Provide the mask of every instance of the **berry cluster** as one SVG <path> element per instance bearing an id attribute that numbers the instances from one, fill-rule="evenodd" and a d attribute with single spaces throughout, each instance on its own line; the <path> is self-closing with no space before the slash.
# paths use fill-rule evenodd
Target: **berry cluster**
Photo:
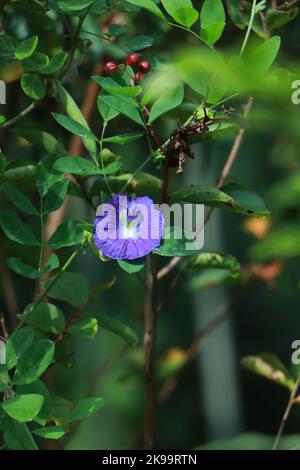
<path id="1" fill-rule="evenodd" d="M 135 53 L 131 53 L 126 57 L 124 62 L 125 66 L 128 65 L 132 67 L 136 67 L 139 69 L 135 73 L 134 77 L 131 77 L 135 82 L 143 80 L 145 74 L 149 73 L 151 70 L 151 64 L 146 60 L 142 60 L 139 54 Z M 115 61 L 110 60 L 105 63 L 104 68 L 105 73 L 114 73 L 119 70 L 123 70 L 125 68 L 121 65 L 120 65 Z"/>

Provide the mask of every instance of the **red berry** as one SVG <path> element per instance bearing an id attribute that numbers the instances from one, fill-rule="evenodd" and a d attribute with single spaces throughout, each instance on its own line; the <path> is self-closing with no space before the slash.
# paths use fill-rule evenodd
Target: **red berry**
<path id="1" fill-rule="evenodd" d="M 137 53 L 133 53 L 129 55 L 128 55 L 125 60 L 125 64 L 128 65 L 134 65 L 139 62 L 140 58 L 140 57 Z"/>
<path id="2" fill-rule="evenodd" d="M 138 72 L 134 75 L 136 76 L 134 77 L 136 82 L 141 81 L 144 79 L 144 75 L 140 72 Z"/>
<path id="3" fill-rule="evenodd" d="M 105 63 L 104 67 L 104 71 L 108 73 L 116 72 L 119 68 L 119 66 L 117 62 L 113 61 L 109 61 Z"/>
<path id="4" fill-rule="evenodd" d="M 151 69 L 151 65 L 148 61 L 144 60 L 145 61 L 140 61 L 139 64 L 139 68 L 142 73 L 149 73 Z"/>

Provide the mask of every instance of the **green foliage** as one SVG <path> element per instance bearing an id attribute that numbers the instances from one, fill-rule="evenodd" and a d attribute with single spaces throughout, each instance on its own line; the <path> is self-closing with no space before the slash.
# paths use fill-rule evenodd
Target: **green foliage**
<path id="1" fill-rule="evenodd" d="M 6 211 L 2 211 L 0 214 L 0 225 L 3 231 L 8 238 L 20 244 L 30 246 L 40 246 L 39 242 L 31 230 L 14 212 Z"/>
<path id="2" fill-rule="evenodd" d="M 13 383 L 16 385 L 21 385 L 30 384 L 38 379 L 47 369 L 51 363 L 53 359 L 54 353 L 54 343 L 47 339 L 42 339 L 36 341 L 25 350 L 22 354 L 17 364 L 15 374 L 13 378 Z"/>
<path id="3" fill-rule="evenodd" d="M 22 77 L 21 81 L 21 85 L 24 92 L 28 97 L 33 99 L 34 100 L 38 100 L 43 99 L 46 93 L 46 89 L 45 85 L 43 81 L 38 75 L 31 73 L 25 73 Z"/>
<path id="4" fill-rule="evenodd" d="M 74 400 L 78 400 L 74 366 L 82 349 L 76 347 L 80 339 L 93 340 L 103 354 L 101 382 L 111 411 L 115 400 L 122 414 L 135 423 L 134 407 L 140 411 L 142 370 L 145 366 L 149 394 L 150 382 L 165 381 L 159 394 L 159 401 L 171 377 L 176 385 L 179 375 L 194 353 L 195 342 L 187 352 L 174 346 L 163 359 L 154 355 L 157 366 L 151 362 L 155 314 L 161 311 L 179 278 L 188 275 L 187 290 L 230 285 L 240 289 L 248 283 L 257 266 L 241 264 L 234 256 L 198 246 L 196 234 L 187 234 L 182 227 L 165 226 L 163 239 L 159 247 L 149 254 L 149 265 L 144 257 L 136 260 L 120 259 L 115 262 L 98 251 L 93 240 L 95 208 L 118 193 L 151 197 L 156 202 L 203 204 L 209 208 L 220 208 L 237 214 L 259 218 L 271 216 L 264 200 L 253 190 L 239 183 L 212 184 L 217 175 L 207 178 L 194 174 L 195 185 L 189 185 L 190 175 L 197 167 L 189 157 L 204 158 L 208 168 L 216 142 L 220 154 L 236 139 L 222 174 L 227 180 L 247 128 L 263 128 L 266 107 L 275 117 L 277 101 L 283 110 L 274 120 L 275 134 L 291 112 L 287 137 L 298 134 L 293 113 L 282 106 L 295 76 L 291 73 L 271 69 L 279 53 L 281 38 L 272 34 L 296 18 L 299 9 L 291 4 L 275 8 L 264 2 L 251 2 L 208 0 L 198 3 L 191 0 L 48 0 L 16 0 L 0 6 L 4 34 L 0 35 L 1 79 L 10 84 L 9 100 L 16 93 L 16 104 L 0 116 L 0 125 L 8 141 L 4 154 L 0 153 L 0 188 L 4 197 L 0 213 L 0 223 L 7 266 L 16 275 L 2 286 L 26 280 L 26 284 L 16 287 L 20 299 L 10 299 L 12 288 L 3 294 L 4 318 L 9 318 L 8 337 L 1 312 L 1 335 L 6 342 L 6 364 L 0 365 L 0 425 L 5 449 L 38 450 L 33 436 L 54 441 L 63 438 L 77 422 L 92 416 L 105 405 L 101 397 L 82 398 L 75 406 L 68 400 L 49 390 L 42 376 L 53 367 L 56 385 L 61 370 L 69 369 L 66 381 L 72 383 Z M 249 249 L 250 260 L 257 264 L 299 255 L 299 225 L 295 220 L 299 203 L 299 162 L 286 163 L 286 154 L 282 151 L 281 166 L 287 165 L 291 175 L 268 192 L 270 204 L 277 208 L 267 233 L 258 236 Z M 293 374 L 272 353 L 242 358 L 242 366 L 292 391 L 296 382 Z M 265 436 L 251 434 L 206 445 L 200 448 L 270 448 L 270 440 Z M 134 286 L 137 279 L 144 287 L 145 353 L 138 346 L 140 338 L 139 326 L 142 302 Z M 105 329 L 125 342 L 116 362 L 111 345 L 100 334 Z M 134 302 L 136 316 L 126 320 L 126 308 L 116 312 L 111 307 L 115 296 L 122 308 L 124 284 L 127 306 Z M 101 56 L 117 61 L 118 67 L 113 73 L 101 77 Z M 179 269 L 170 284 L 158 282 L 164 269 Z M 250 95 L 254 100 L 255 112 L 248 117 L 242 106 Z M 151 66 L 150 73 L 143 73 L 139 60 L 148 60 Z M 68 196 L 71 212 L 52 214 L 62 208 Z M 70 271 L 71 264 L 80 252 L 89 255 L 76 260 L 74 271 L 81 269 L 82 273 Z M 128 53 L 138 52 L 137 62 L 128 65 Z M 186 171 L 185 181 L 180 187 L 180 171 Z M 172 328 L 177 329 L 178 318 L 172 314 Z M 227 23 L 226 41 L 220 41 Z M 130 394 L 131 406 L 126 402 L 126 389 Z M 242 30 L 235 39 L 234 26 Z M 249 175 L 256 174 L 250 161 Z M 158 376 L 148 377 L 152 368 Z M 178 341 L 175 333 L 168 342 Z M 249 182 L 246 170 L 242 180 Z M 116 144 L 121 154 L 114 154 Z M 87 349 L 85 361 L 91 360 Z M 83 379 L 80 388 L 87 389 Z M 111 368 L 108 380 L 105 372 Z M 164 325 L 165 316 L 158 323 Z"/>
<path id="5" fill-rule="evenodd" d="M 244 357 L 241 362 L 244 367 L 255 374 L 277 383 L 287 388 L 292 391 L 295 386 L 295 381 L 290 373 L 277 357 L 276 355 L 263 353 L 258 356 L 252 356 Z"/>
<path id="6" fill-rule="evenodd" d="M 55 334 L 59 334 L 64 330 L 65 326 L 65 321 L 64 316 L 61 310 L 56 306 L 50 303 L 46 302 L 42 302 L 36 306 L 33 304 L 29 305 L 24 313 L 26 317 L 26 323 L 33 328 L 36 328 L 42 331 Z"/>
<path id="7" fill-rule="evenodd" d="M 54 286 L 49 290 L 48 295 L 52 298 L 58 299 L 73 305 L 74 307 L 78 307 L 83 304 L 84 304 L 88 297 L 89 292 L 90 288 L 87 279 L 83 276 L 77 273 L 69 272 L 64 272 L 58 279 Z M 45 288 L 47 288 L 51 285 L 53 280 L 50 277 L 45 283 Z"/>
<path id="8" fill-rule="evenodd" d="M 31 421 L 37 416 L 41 409 L 44 400 L 42 396 L 37 394 L 29 394 L 25 395 L 18 395 L 3 402 L 2 407 L 9 416 L 17 421 L 22 423 L 26 422 Z"/>
<path id="9" fill-rule="evenodd" d="M 204 204 L 211 207 L 220 207 L 235 212 L 247 215 L 252 215 L 258 217 L 263 217 L 269 214 L 269 212 L 262 198 L 252 190 L 236 183 L 232 183 L 226 185 L 219 189 L 212 187 L 202 186 L 190 186 L 178 191 L 172 195 L 172 200 L 179 202 L 186 202 L 200 204 Z"/>
<path id="10" fill-rule="evenodd" d="M 22 42 L 21 42 L 15 50 L 15 57 L 19 60 L 28 59 L 26 58 L 31 57 L 35 50 L 37 46 L 38 42 L 38 36 L 34 36 Z"/>
<path id="11" fill-rule="evenodd" d="M 78 421 L 93 415 L 94 414 L 102 408 L 104 404 L 104 402 L 102 398 L 93 397 L 89 397 L 89 398 L 82 399 L 79 403 L 76 404 L 74 408 L 71 412 L 68 417 L 69 422 L 71 422 Z"/>
<path id="12" fill-rule="evenodd" d="M 224 8 L 222 0 L 216 0 L 212 2 L 209 0 L 205 0 L 205 1 L 201 9 L 200 19 L 201 23 L 201 35 L 209 44 L 214 45 L 220 38 L 223 32 L 226 23 L 225 14 Z"/>

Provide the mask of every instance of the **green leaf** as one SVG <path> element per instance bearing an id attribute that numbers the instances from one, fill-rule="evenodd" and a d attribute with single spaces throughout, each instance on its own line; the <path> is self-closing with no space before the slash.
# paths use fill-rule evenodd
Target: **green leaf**
<path id="1" fill-rule="evenodd" d="M 119 115 L 119 112 L 109 106 L 101 100 L 101 96 L 105 95 L 103 92 L 98 96 L 97 101 L 97 105 L 99 112 L 101 116 L 105 122 L 108 122 L 113 119 Z"/>
<path id="2" fill-rule="evenodd" d="M 36 394 L 41 395 L 44 399 L 43 404 L 38 414 L 34 419 L 34 423 L 35 422 L 43 426 L 47 423 L 49 417 L 51 405 L 51 398 L 48 390 L 45 384 L 39 379 L 34 382 L 30 384 L 26 385 L 20 385 L 16 387 L 16 391 L 18 395 Z"/>
<path id="3" fill-rule="evenodd" d="M 233 276 L 238 276 L 240 272 L 240 264 L 236 258 L 231 255 L 213 252 L 203 252 L 199 254 L 191 257 L 190 257 L 182 262 L 181 268 L 185 270 L 192 270 L 200 268 L 212 268 L 228 270 Z"/>
<path id="4" fill-rule="evenodd" d="M 38 414 L 42 406 L 44 400 L 43 396 L 35 394 L 29 394 L 25 395 L 18 395 L 3 402 L 2 407 L 7 414 L 12 418 L 20 422 L 25 422 L 32 421 Z"/>
<path id="5" fill-rule="evenodd" d="M 129 97 L 133 98 L 140 94 L 142 90 L 142 86 L 122 86 L 117 82 L 111 78 L 109 77 L 104 77 L 106 78 L 93 76 L 93 80 L 97 82 L 107 93 L 114 95 L 114 94 L 119 95 L 124 95 L 125 97 Z M 136 106 L 136 103 L 132 100 L 128 102 L 133 104 L 132 105 Z"/>
<path id="6" fill-rule="evenodd" d="M 143 50 L 143 49 L 151 47 L 153 44 L 153 38 L 149 36 L 143 35 L 139 35 L 127 41 L 126 45 L 126 49 L 130 52 L 133 52 Z"/>
<path id="7" fill-rule="evenodd" d="M 98 284 L 92 288 L 89 294 L 89 301 L 93 301 L 98 299 L 101 295 L 112 288 L 115 283 L 118 277 L 114 276 L 110 280 L 103 283 Z"/>
<path id="8" fill-rule="evenodd" d="M 49 64 L 49 59 L 47 55 L 43 53 L 38 52 L 34 52 L 32 56 L 23 60 L 22 63 L 23 68 L 28 72 L 38 72 Z"/>
<path id="9" fill-rule="evenodd" d="M 90 288 L 88 281 L 85 277 L 77 273 L 66 272 L 61 275 L 59 279 L 56 283 L 52 288 L 48 294 L 50 297 L 64 301 L 74 306 L 74 307 L 78 307 L 86 302 L 89 294 Z M 47 288 L 53 279 L 52 277 L 45 282 L 45 288 Z"/>
<path id="10" fill-rule="evenodd" d="M 32 56 L 37 46 L 38 42 L 38 36 L 32 36 L 32 37 L 28 39 L 21 42 L 18 46 L 15 51 L 15 56 L 18 60 L 22 60 Z"/>
<path id="11" fill-rule="evenodd" d="M 177 107 L 182 103 L 184 96 L 184 87 L 182 83 L 180 83 L 166 91 L 153 105 L 150 112 L 149 119 L 149 123 L 151 123 L 155 120 L 160 116 Z"/>
<path id="12" fill-rule="evenodd" d="M 66 197 L 68 189 L 69 181 L 66 177 L 54 184 L 49 190 L 45 198 L 43 208 L 43 214 L 45 215 L 51 212 L 55 211 L 59 209 L 63 203 Z"/>
<path id="13" fill-rule="evenodd" d="M 142 7 L 154 14 L 162 19 L 166 19 L 165 18 L 163 14 L 159 8 L 154 2 L 153 0 L 127 0 L 128 2 L 129 3 L 137 6 Z"/>
<path id="14" fill-rule="evenodd" d="M 143 137 L 143 134 L 141 133 L 125 133 L 127 134 L 116 135 L 118 136 L 107 137 L 103 139 L 103 142 L 111 143 L 115 144 L 124 145 L 135 141 Z"/>
<path id="15" fill-rule="evenodd" d="M 18 128 L 14 130 L 15 134 L 23 138 L 32 144 L 41 149 L 46 150 L 50 154 L 58 153 L 62 154 L 66 154 L 67 152 L 62 143 L 57 140 L 54 136 L 46 131 L 41 130 L 37 129 L 28 129 Z M 43 162 L 47 157 L 46 155 L 39 163 Z"/>
<path id="16" fill-rule="evenodd" d="M 292 391 L 295 385 L 295 382 L 293 378 L 286 368 L 276 356 L 272 354 L 263 353 L 258 356 L 250 356 L 244 357 L 241 361 L 242 366 L 252 372 L 258 375 L 262 376 L 287 388 Z"/>
<path id="17" fill-rule="evenodd" d="M 4 58 L 14 58 L 16 48 L 18 47 L 19 43 L 19 41 L 13 37 L 9 36 L 10 35 L 2 34 L 4 35 L 0 35 L 0 56 Z"/>
<path id="18" fill-rule="evenodd" d="M 104 400 L 101 398 L 94 397 L 90 397 L 88 398 L 83 399 L 78 403 L 76 404 L 74 408 L 71 412 L 68 417 L 68 422 L 72 422 L 84 419 L 94 414 L 100 409 L 102 408 L 104 404 Z"/>
<path id="19" fill-rule="evenodd" d="M 145 172 L 139 172 L 138 174 L 133 176 L 131 173 L 124 173 L 120 175 L 116 176 L 109 176 L 108 181 L 111 187 L 114 192 L 120 192 L 126 183 L 130 182 L 129 186 L 128 186 L 130 190 L 137 194 L 142 195 L 152 192 L 159 193 L 162 189 L 162 180 L 152 175 Z M 101 191 L 105 191 L 107 190 L 105 182 L 97 181 L 92 187 L 89 192 L 89 196 L 93 197 L 99 195 Z"/>
<path id="20" fill-rule="evenodd" d="M 65 326 L 65 320 L 64 316 L 62 312 L 59 308 L 52 304 L 47 302 L 42 302 L 35 307 L 34 303 L 30 304 L 26 309 L 23 315 L 25 316 L 27 324 L 32 327 L 48 333 L 59 334 L 64 330 Z"/>
<path id="21" fill-rule="evenodd" d="M 130 274 L 133 274 L 138 272 L 142 270 L 145 266 L 145 259 L 144 258 L 140 259 L 131 261 L 119 260 L 117 262 L 120 267 L 125 271 Z"/>
<path id="22" fill-rule="evenodd" d="M 20 220 L 16 213 L 8 211 L 0 211 L 0 225 L 3 231 L 8 238 L 20 244 L 30 246 L 40 246 L 40 242 L 36 238 L 31 229 Z"/>
<path id="23" fill-rule="evenodd" d="M 201 289 L 206 289 L 210 288 L 224 285 L 231 284 L 238 282 L 239 278 L 232 276 L 226 269 L 210 268 L 206 268 L 200 271 L 200 273 L 192 277 L 187 284 L 187 288 L 189 291 Z"/>
<path id="24" fill-rule="evenodd" d="M 199 16 L 198 12 L 193 8 L 188 7 L 190 8 L 179 8 L 174 11 L 173 16 L 174 20 L 178 23 L 188 28 L 189 28 L 198 20 Z"/>
<path id="25" fill-rule="evenodd" d="M 40 437 L 47 439 L 57 440 L 64 436 L 65 434 L 65 429 L 59 426 L 49 426 L 49 427 L 37 429 L 33 430 L 32 433 Z"/>
<path id="26" fill-rule="evenodd" d="M 197 242 L 190 239 L 187 239 L 181 227 L 166 227 L 164 231 L 164 238 L 162 243 L 159 248 L 156 248 L 153 253 L 163 256 L 173 257 L 174 256 L 189 256 L 199 252 L 202 247 L 198 247 Z"/>
<path id="27" fill-rule="evenodd" d="M 33 340 L 33 331 L 29 328 L 25 327 L 18 330 L 13 333 L 9 338 L 6 344 L 6 366 L 7 370 L 9 370 L 16 366 L 17 362 L 26 349 L 32 344 Z"/>
<path id="28" fill-rule="evenodd" d="M 53 168 L 56 161 L 61 157 L 59 154 L 54 153 L 45 156 L 42 160 L 38 163 L 36 171 L 36 184 L 40 195 L 43 199 L 51 187 L 62 180 L 62 176 L 60 172 L 59 172 Z"/>
<path id="29" fill-rule="evenodd" d="M 201 9 L 200 17 L 201 25 L 201 35 L 209 44 L 214 45 L 221 37 L 226 23 L 226 19 L 225 12 L 222 0 L 205 0 L 203 5 Z"/>
<path id="30" fill-rule="evenodd" d="M 263 200 L 256 192 L 251 189 L 236 183 L 230 183 L 223 186 L 219 189 L 231 197 L 240 208 L 237 208 L 237 212 L 241 211 L 245 213 L 254 215 L 258 217 L 263 217 L 270 214 L 270 212 L 267 208 Z"/>
<path id="31" fill-rule="evenodd" d="M 178 202 L 188 202 L 198 204 L 204 204 L 211 207 L 218 207 L 227 209 L 231 211 L 247 215 L 252 215 L 258 217 L 263 217 L 269 214 L 269 212 L 260 196 L 252 190 L 248 188 L 235 183 L 231 183 L 219 189 L 213 187 L 193 185 L 187 187 L 174 193 L 171 197 L 172 200 Z"/>
<path id="32" fill-rule="evenodd" d="M 299 12 L 299 8 L 295 6 L 295 8 L 290 9 L 287 11 L 282 11 L 278 10 L 268 9 L 266 13 L 266 18 L 265 18 L 267 30 L 271 32 L 282 27 L 291 21 L 295 18 L 296 18 Z"/>
<path id="33" fill-rule="evenodd" d="M 28 214 L 37 215 L 39 215 L 39 212 L 37 210 L 28 198 L 20 191 L 14 187 L 6 184 L 4 186 L 3 184 L 3 189 L 6 195 L 13 204 L 20 210 Z"/>
<path id="34" fill-rule="evenodd" d="M 130 327 L 125 324 L 121 321 L 116 318 L 101 313 L 95 314 L 95 315 L 98 320 L 99 327 L 109 331 L 115 334 L 120 337 L 125 341 L 132 347 L 136 347 L 138 343 L 138 337 L 135 331 Z"/>
<path id="35" fill-rule="evenodd" d="M 55 82 L 55 83 L 58 96 L 59 100 L 64 108 L 67 115 L 75 121 L 85 127 L 90 132 L 89 126 L 80 109 L 71 96 L 61 84 L 60 81 Z M 97 156 L 97 146 L 95 141 L 90 139 L 84 138 L 83 141 L 85 146 L 89 153 L 95 157 Z"/>
<path id="36" fill-rule="evenodd" d="M 65 12 L 77 12 L 81 10 L 83 10 L 87 8 L 93 4 L 95 0 L 72 0 L 72 3 L 68 0 L 57 0 L 57 4 L 59 8 Z"/>
<path id="37" fill-rule="evenodd" d="M 53 116 L 58 123 L 67 130 L 72 133 L 81 137 L 94 141 L 98 141 L 98 138 L 87 128 L 78 122 L 71 118 L 67 116 L 60 114 L 56 113 L 52 113 Z"/>
<path id="38" fill-rule="evenodd" d="M 107 175 L 118 171 L 122 165 L 122 163 L 117 161 L 109 164 L 106 168 L 102 169 L 97 166 L 92 162 L 84 158 L 80 157 L 73 157 L 69 156 L 67 157 L 63 157 L 58 160 L 57 161 L 54 166 L 54 169 L 63 173 L 69 173 L 83 176 L 87 176 L 100 174 L 101 175 L 105 174 Z"/>
<path id="39" fill-rule="evenodd" d="M 69 220 L 61 224 L 60 224 L 48 242 L 48 244 L 52 249 L 56 250 L 65 247 L 72 246 L 80 244 L 84 241 L 84 234 L 83 221 L 75 220 Z"/>
<path id="40" fill-rule="evenodd" d="M 211 80 L 211 73 L 204 66 L 203 62 L 207 61 L 208 63 L 215 62 L 215 52 L 210 50 L 200 54 L 198 50 L 195 50 L 180 57 L 176 65 L 176 70 L 181 80 L 182 80 L 191 88 L 202 96 L 206 97 L 208 93 L 210 80 Z"/>
<path id="41" fill-rule="evenodd" d="M 165 9 L 173 19 L 174 17 L 174 13 L 179 9 L 184 9 L 193 8 L 193 5 L 191 0 L 161 0 L 161 2 Z"/>
<path id="42" fill-rule="evenodd" d="M 20 258 L 11 257 L 7 259 L 7 264 L 9 268 L 18 274 L 23 276 L 27 278 L 35 280 L 39 278 L 41 274 L 38 269 L 32 267 L 24 263 Z"/>
<path id="43" fill-rule="evenodd" d="M 279 51 L 281 42 L 281 38 L 278 36 L 274 36 L 269 39 L 254 49 L 251 50 L 245 58 L 247 68 L 251 67 L 250 69 L 252 73 L 262 75 L 266 73 L 269 69 L 275 60 Z"/>
<path id="44" fill-rule="evenodd" d="M 39 72 L 45 75 L 51 75 L 55 74 L 60 71 L 65 64 L 66 61 L 68 57 L 68 54 L 64 51 L 62 51 L 57 54 L 51 58 L 50 57 L 49 63 Z"/>
<path id="45" fill-rule="evenodd" d="M 68 331 L 68 334 L 70 334 L 77 337 L 85 339 L 94 339 L 98 332 L 98 320 L 95 318 L 91 316 L 88 316 L 80 318 L 73 323 L 71 327 Z"/>
<path id="46" fill-rule="evenodd" d="M 46 93 L 46 88 L 44 83 L 40 77 L 38 75 L 30 73 L 25 73 L 22 77 L 21 81 L 21 85 L 23 90 L 26 95 L 34 100 L 38 100 L 43 99 Z"/>
<path id="47" fill-rule="evenodd" d="M 55 348 L 54 343 L 47 339 L 42 339 L 35 342 L 24 351 L 19 360 L 16 367 L 16 371 L 12 382 L 16 385 L 20 385 L 29 384 L 37 380 L 47 369 L 51 363 L 53 359 Z"/>
<path id="48" fill-rule="evenodd" d="M 4 115 L 0 115 L 0 127 L 2 127 L 4 123 L 5 123 L 7 119 Z"/>
<path id="49" fill-rule="evenodd" d="M 122 114 L 123 114 L 130 119 L 138 124 L 143 126 L 144 125 L 140 115 L 136 107 L 124 100 L 124 97 L 109 96 L 109 95 L 100 94 L 99 97 L 100 102 L 104 102 L 107 106 L 112 108 Z"/>
<path id="50" fill-rule="evenodd" d="M 48 261 L 42 270 L 40 271 L 37 269 L 24 263 L 20 258 L 11 257 L 7 259 L 7 264 L 14 272 L 30 279 L 36 280 L 55 269 L 59 266 L 59 262 L 58 258 L 56 254 L 52 254 Z"/>
<path id="51" fill-rule="evenodd" d="M 10 383 L 10 379 L 9 375 L 5 370 L 4 372 L 0 372 L 0 393 L 1 393 L 9 389 L 11 385 Z M 0 418 L 1 420 L 1 416 Z"/>

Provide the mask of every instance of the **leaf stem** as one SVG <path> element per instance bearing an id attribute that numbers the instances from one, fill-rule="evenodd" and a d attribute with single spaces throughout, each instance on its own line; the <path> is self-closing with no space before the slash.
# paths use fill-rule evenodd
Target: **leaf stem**
<path id="1" fill-rule="evenodd" d="M 249 39 L 253 24 L 256 12 L 256 8 L 257 0 L 253 0 L 251 11 L 250 18 L 246 33 L 244 39 L 241 49 L 239 57 L 241 57 L 243 54 L 247 45 Z"/>
<path id="2" fill-rule="evenodd" d="M 103 171 L 105 168 L 103 156 L 103 141 L 108 123 L 107 121 L 104 121 L 103 124 L 101 135 L 99 143 L 100 143 L 100 157 L 101 167 Z M 112 197 L 112 190 L 110 185 L 106 174 L 105 173 L 103 174 L 105 183 L 109 193 Z"/>
<path id="3" fill-rule="evenodd" d="M 169 22 L 168 23 L 169 25 L 185 31 L 190 33 L 202 42 L 208 47 L 213 50 L 214 50 L 214 47 L 204 40 L 202 37 L 192 30 L 181 25 L 175 23 Z"/>
<path id="4" fill-rule="evenodd" d="M 300 384 L 300 373 L 297 378 L 296 382 L 292 391 L 287 405 L 280 424 L 275 440 L 273 445 L 272 450 L 276 450 L 277 448 L 282 435 L 286 424 L 288 419 L 296 397 Z"/>
<path id="5" fill-rule="evenodd" d="M 22 118 L 26 116 L 39 106 L 39 105 L 41 102 L 41 100 L 37 101 L 35 101 L 33 102 L 17 115 L 13 118 L 5 122 L 1 128 L 2 129 L 6 129 L 10 127 L 19 122 Z"/>

